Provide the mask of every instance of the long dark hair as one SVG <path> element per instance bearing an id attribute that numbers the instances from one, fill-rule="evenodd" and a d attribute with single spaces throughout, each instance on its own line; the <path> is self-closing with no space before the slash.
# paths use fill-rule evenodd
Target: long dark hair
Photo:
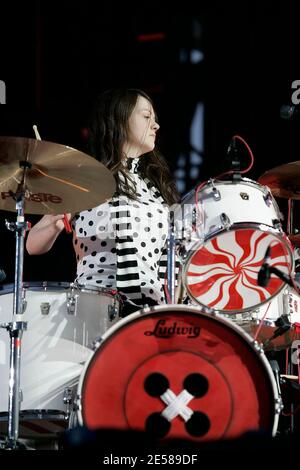
<path id="1" fill-rule="evenodd" d="M 132 186 L 128 182 L 129 177 L 123 153 L 123 146 L 128 137 L 129 128 L 128 121 L 140 95 L 152 103 L 152 101 L 146 93 L 138 89 L 113 89 L 106 91 L 98 96 L 90 119 L 89 130 L 89 153 L 111 170 L 116 180 L 117 186 L 117 193 L 125 195 L 132 199 L 136 199 L 137 197 Z M 179 197 L 175 183 L 172 178 L 167 164 L 164 158 L 158 150 L 154 150 L 143 155 L 139 161 L 139 173 L 143 178 L 147 178 L 153 186 L 157 188 L 166 203 L 170 205 L 178 201 Z M 123 178 L 118 177 L 121 172 Z"/>

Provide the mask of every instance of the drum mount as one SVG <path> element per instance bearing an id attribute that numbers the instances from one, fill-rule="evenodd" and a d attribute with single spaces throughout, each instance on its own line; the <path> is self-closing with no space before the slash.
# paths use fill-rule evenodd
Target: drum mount
<path id="1" fill-rule="evenodd" d="M 14 196 L 16 203 L 16 209 L 17 213 L 16 222 L 6 222 L 7 229 L 16 233 L 15 281 L 14 288 L 13 313 L 13 321 L 0 326 L 7 329 L 10 335 L 10 356 L 9 379 L 8 408 L 8 432 L 7 439 L 3 446 L 5 449 L 17 449 L 22 445 L 18 442 L 19 430 L 19 419 L 21 392 L 20 387 L 21 351 L 21 343 L 23 332 L 27 327 L 27 323 L 23 321 L 22 285 L 24 257 L 24 240 L 25 234 L 28 229 L 28 224 L 25 220 L 24 215 L 25 183 L 26 177 L 26 173 L 30 166 L 29 162 L 21 161 L 20 166 L 23 170 L 21 182 L 19 183 L 18 188 Z"/>

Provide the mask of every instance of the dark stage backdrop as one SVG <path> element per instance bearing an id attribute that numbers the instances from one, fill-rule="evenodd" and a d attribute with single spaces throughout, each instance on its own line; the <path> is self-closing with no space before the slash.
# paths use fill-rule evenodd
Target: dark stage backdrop
<path id="1" fill-rule="evenodd" d="M 159 143 L 174 172 L 180 155 L 190 150 L 190 126 L 197 101 L 204 102 L 204 144 L 203 161 L 197 182 L 186 177 L 186 191 L 196 184 L 231 167 L 226 151 L 232 135 L 238 134 L 245 138 L 254 152 L 255 163 L 248 176 L 255 180 L 265 171 L 279 165 L 300 160 L 300 120 L 286 121 L 280 118 L 279 109 L 283 103 L 291 104 L 292 82 L 300 78 L 298 45 L 300 41 L 299 8 L 296 1 L 277 4 L 271 1 L 257 2 L 201 2 L 192 9 L 181 4 L 180 9 L 154 5 L 137 8 L 126 4 L 126 10 L 119 6 L 87 1 L 76 5 L 72 2 L 48 2 L 30 1 L 1 6 L 1 49 L 0 80 L 6 84 L 6 104 L 0 105 L 0 135 L 34 137 L 32 125 L 37 123 L 42 139 L 85 150 L 84 132 L 90 107 L 96 93 L 107 88 L 117 86 L 131 86 L 143 88 L 153 97 L 160 119 L 161 126 Z M 70 236 L 64 233 L 57 241 L 51 253 L 36 257 L 25 256 L 24 280 L 72 281 L 75 273 L 75 263 Z M 6 282 L 12 282 L 14 276 L 15 236 L 5 229 L 4 219 L 14 220 L 15 213 L 0 211 L 1 254 L 0 265 L 7 273 Z M 204 59 L 197 62 L 191 60 L 193 50 L 203 51 Z M 248 166 L 249 158 L 241 146 L 240 155 L 242 167 Z M 278 200 L 281 210 L 286 213 L 287 200 Z M 295 207 L 295 225 L 299 224 L 297 201 Z M 34 223 L 40 218 L 28 214 L 27 219 Z"/>

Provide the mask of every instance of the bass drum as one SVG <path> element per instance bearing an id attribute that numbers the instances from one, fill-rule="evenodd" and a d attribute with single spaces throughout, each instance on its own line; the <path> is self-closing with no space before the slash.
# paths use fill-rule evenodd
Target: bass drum
<path id="1" fill-rule="evenodd" d="M 225 318 L 207 312 L 203 309 L 181 305 L 170 305 L 144 309 L 123 319 L 104 334 L 98 348 L 91 356 L 80 377 L 77 400 L 77 422 L 91 429 L 104 428 L 143 431 L 156 438 L 179 438 L 195 440 L 205 440 L 237 437 L 247 431 L 263 431 L 274 435 L 277 428 L 281 405 L 273 373 L 263 352 L 241 328 Z"/>
<path id="2" fill-rule="evenodd" d="M 90 286 L 82 287 L 68 283 L 38 282 L 25 284 L 23 289 L 24 319 L 27 323 L 27 329 L 23 333 L 22 341 L 20 386 L 21 390 L 20 437 L 28 438 L 43 437 L 61 432 L 67 428 L 70 411 L 74 401 L 80 375 L 87 359 L 96 342 L 107 329 L 119 319 L 120 302 L 115 294 L 107 290 Z M 9 333 L 1 328 L 0 333 L 0 434 L 5 434 L 7 430 L 8 392 L 10 349 Z M 0 291 L 0 323 L 11 322 L 13 309 L 13 285 L 3 285 Z"/>

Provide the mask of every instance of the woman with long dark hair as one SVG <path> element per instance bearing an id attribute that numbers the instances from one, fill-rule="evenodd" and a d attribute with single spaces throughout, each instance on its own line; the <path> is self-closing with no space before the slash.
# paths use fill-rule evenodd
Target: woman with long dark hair
<path id="1" fill-rule="evenodd" d="M 116 191 L 111 199 L 95 208 L 90 208 L 72 217 L 73 241 L 77 259 L 77 273 L 76 282 L 82 285 L 92 285 L 110 289 L 116 289 L 124 301 L 123 316 L 147 305 L 163 304 L 165 300 L 162 278 L 159 274 L 159 263 L 168 233 L 168 207 L 177 201 L 177 191 L 164 158 L 155 148 L 156 134 L 159 128 L 151 99 L 143 91 L 135 89 L 116 90 L 107 90 L 99 96 L 95 104 L 90 125 L 89 142 L 89 153 L 110 169 L 116 180 Z M 64 227 L 62 215 L 45 215 L 29 232 L 26 246 L 29 254 L 41 254 L 49 250 Z"/>

